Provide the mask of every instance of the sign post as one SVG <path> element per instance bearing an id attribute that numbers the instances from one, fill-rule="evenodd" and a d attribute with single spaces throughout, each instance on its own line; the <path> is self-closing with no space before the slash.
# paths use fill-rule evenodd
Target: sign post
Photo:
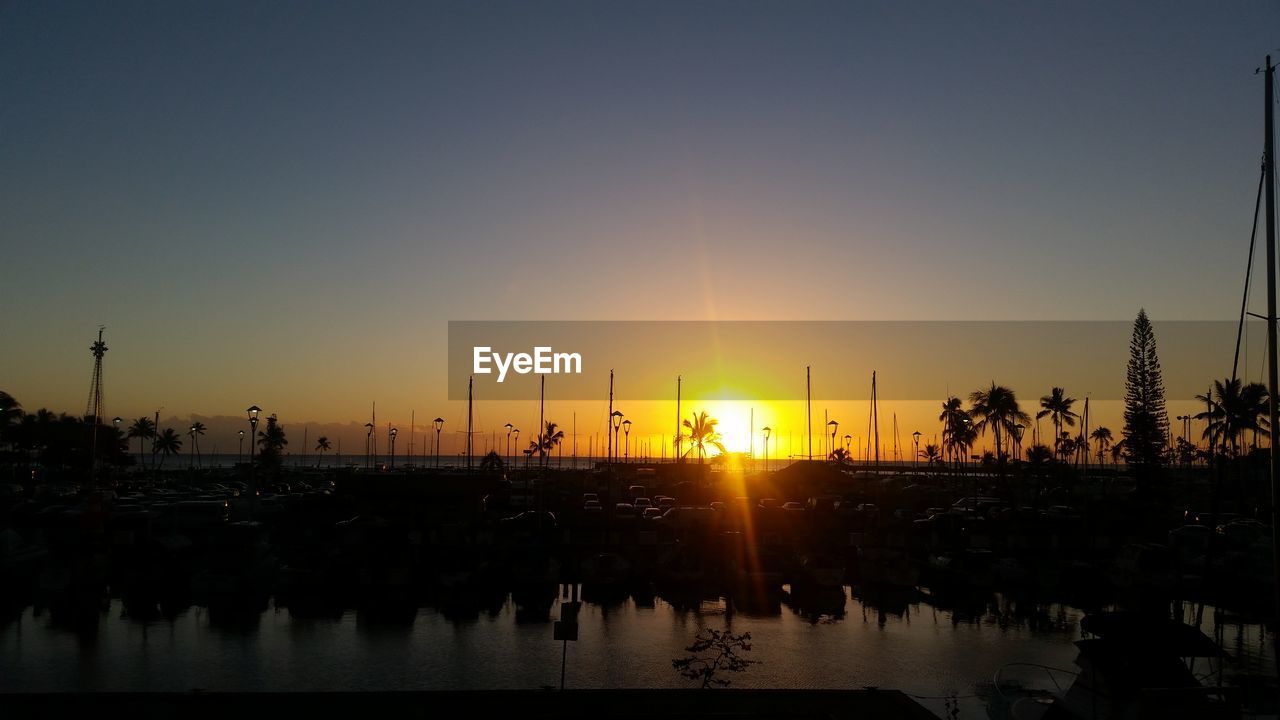
<path id="1" fill-rule="evenodd" d="M 567 642 L 578 640 L 578 625 L 577 618 L 582 602 L 575 600 L 561 603 L 561 620 L 553 623 L 553 640 L 562 641 L 562 661 L 560 685 L 560 689 L 564 691 L 567 657 Z M 577 587 L 575 583 L 571 590 L 573 598 L 577 596 Z"/>

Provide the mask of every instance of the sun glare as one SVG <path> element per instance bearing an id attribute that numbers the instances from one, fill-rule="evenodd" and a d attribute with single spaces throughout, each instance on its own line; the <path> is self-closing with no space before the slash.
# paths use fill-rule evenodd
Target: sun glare
<path id="1" fill-rule="evenodd" d="M 708 404 L 706 409 L 709 415 L 718 420 L 717 430 L 721 435 L 720 441 L 726 451 L 731 453 L 748 452 L 751 448 L 752 409 L 748 403 L 738 402 L 713 402 Z M 719 450 L 710 450 L 708 454 L 718 454 Z"/>

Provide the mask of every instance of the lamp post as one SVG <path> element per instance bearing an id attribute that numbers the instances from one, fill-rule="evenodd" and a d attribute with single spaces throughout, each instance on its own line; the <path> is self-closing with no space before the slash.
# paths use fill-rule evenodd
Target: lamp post
<path id="1" fill-rule="evenodd" d="M 1190 422 L 1193 416 L 1187 415 L 1180 415 L 1176 417 L 1181 423 L 1181 430 L 1183 441 L 1189 443 L 1190 441 L 1189 437 L 1190 435 Z M 1192 456 L 1188 455 L 1188 459 Z"/>
<path id="2" fill-rule="evenodd" d="M 156 481 L 159 482 L 158 468 L 156 455 L 158 451 L 158 447 L 154 441 L 158 438 L 160 433 L 159 422 L 160 411 L 164 409 L 162 406 L 154 412 L 154 429 L 152 453 L 152 467 L 156 472 Z"/>
<path id="3" fill-rule="evenodd" d="M 614 437 L 613 447 L 611 450 L 610 465 L 616 458 L 616 451 L 618 442 L 617 435 L 623 421 L 624 415 L 619 410 L 615 410 L 611 415 L 611 421 Z"/>
<path id="4" fill-rule="evenodd" d="M 394 470 L 395 448 L 395 443 L 398 433 L 398 428 L 393 427 L 389 431 L 389 470 Z"/>
<path id="5" fill-rule="evenodd" d="M 189 436 L 191 440 L 189 447 L 189 469 L 194 469 L 194 453 L 196 429 L 193 424 L 189 429 Z"/>
<path id="6" fill-rule="evenodd" d="M 509 461 L 514 465 L 514 459 L 511 455 L 511 436 L 514 429 L 512 423 L 506 423 L 504 426 L 507 432 L 506 445 L 506 455 Z"/>
<path id="7" fill-rule="evenodd" d="M 765 456 L 765 470 L 767 474 L 769 471 L 769 439 L 772 431 L 770 426 L 765 426 L 762 431 L 763 435 Z"/>
<path id="8" fill-rule="evenodd" d="M 624 433 L 624 463 L 629 462 L 629 433 L 633 422 L 627 419 L 623 421 L 622 425 Z"/>
<path id="9" fill-rule="evenodd" d="M 850 434 L 843 435 L 844 445 L 847 454 L 851 452 L 851 446 L 853 438 Z"/>
<path id="10" fill-rule="evenodd" d="M 250 484 L 249 491 L 251 507 L 257 496 L 256 477 L 256 468 L 254 464 L 254 447 L 256 439 L 256 428 L 261 410 L 258 406 L 252 405 L 246 410 L 251 428 L 250 433 L 250 452 L 249 456 L 250 472 Z"/>
<path id="11" fill-rule="evenodd" d="M 520 450 L 519 443 L 519 438 L 521 432 L 519 428 L 515 428 L 512 432 L 514 437 L 513 442 L 513 455 L 512 453 L 513 466 L 515 461 L 514 452 L 515 452 Z"/>
<path id="12" fill-rule="evenodd" d="M 1014 450 L 1014 460 L 1016 461 L 1021 459 L 1021 442 L 1025 429 L 1025 425 L 1019 423 L 1014 426 L 1014 437 L 1016 442 Z"/>
<path id="13" fill-rule="evenodd" d="M 120 427 L 123 420 L 121 417 L 117 416 L 118 417 L 113 418 L 112 422 L 114 429 L 118 432 Z M 94 456 L 96 461 L 97 454 L 95 450 Z M 95 424 L 94 432 L 96 433 L 97 429 Z M 118 448 L 118 441 L 116 445 Z M 117 440 L 119 439 L 117 434 Z M 95 441 L 96 444 L 96 438 Z"/>
<path id="14" fill-rule="evenodd" d="M 920 431 L 916 431 L 912 434 L 914 446 L 913 465 L 913 470 L 918 469 L 919 449 L 919 441 L 922 434 Z"/>
<path id="15" fill-rule="evenodd" d="M 243 430 L 238 430 L 238 442 L 237 465 L 241 464 L 243 461 L 243 442 L 245 434 Z"/>
<path id="16" fill-rule="evenodd" d="M 439 468 L 440 448 L 440 434 L 445 421 L 442 418 L 438 417 L 433 420 L 433 426 L 436 432 L 435 463 L 436 467 Z"/>
<path id="17" fill-rule="evenodd" d="M 371 421 L 365 424 L 366 430 L 366 470 L 371 469 L 372 465 L 371 449 L 372 447 L 372 433 L 374 430 L 374 426 Z"/>
<path id="18" fill-rule="evenodd" d="M 835 420 L 830 420 L 827 425 L 831 432 L 831 441 L 829 454 L 833 454 L 835 450 L 836 437 L 838 430 L 838 422 Z"/>

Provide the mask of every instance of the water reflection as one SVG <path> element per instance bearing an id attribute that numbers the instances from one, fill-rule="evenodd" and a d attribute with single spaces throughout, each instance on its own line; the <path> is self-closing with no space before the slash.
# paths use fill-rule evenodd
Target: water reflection
<path id="1" fill-rule="evenodd" d="M 342 689 L 387 690 L 525 688 L 558 685 L 560 654 L 565 653 L 568 687 L 684 687 L 684 683 L 669 667 L 700 628 L 752 632 L 754 667 L 734 680 L 734 687 L 836 688 L 891 687 L 924 696 L 969 695 L 967 710 L 981 712 L 995 673 L 1013 662 L 1073 668 L 1083 609 L 995 593 L 923 592 L 914 589 L 787 584 L 774 593 L 742 592 L 735 587 L 689 586 L 676 591 L 644 583 L 583 584 L 573 589 L 552 583 L 528 582 L 506 588 L 474 584 L 417 590 L 376 603 L 366 597 L 349 607 L 302 595 L 199 605 L 167 602 L 140 589 L 115 598 L 93 592 L 75 602 L 30 605 L 0 628 L 0 691 L 249 689 L 293 691 Z M 1199 615 L 1236 660 L 1232 670 L 1242 674 L 1269 669 L 1270 650 L 1259 627 L 1242 618 L 1187 604 L 1179 609 L 1190 622 Z M 564 648 L 552 639 L 552 622 L 575 593 L 583 600 L 579 640 Z M 90 667 L 92 672 L 66 673 L 66 667 Z"/>

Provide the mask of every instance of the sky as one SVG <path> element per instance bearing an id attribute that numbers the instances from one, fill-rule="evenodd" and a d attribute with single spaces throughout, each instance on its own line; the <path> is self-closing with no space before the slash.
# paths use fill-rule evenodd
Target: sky
<path id="1" fill-rule="evenodd" d="M 291 423 L 365 423 L 372 401 L 393 421 L 466 412 L 445 397 L 447 320 L 853 320 L 1132 319 L 1140 306 L 1157 320 L 1231 319 L 1238 312 L 1261 147 L 1263 55 L 1280 55 L 1280 7 L 1273 3 L 462 2 L 84 3 L 0 3 L 0 330 L 0 386 L 27 405 L 81 413 L 88 391 L 97 326 L 107 326 L 106 389 L 108 414 L 237 417 L 253 403 Z M 487 421 L 535 412 L 526 404 L 484 408 Z"/>

